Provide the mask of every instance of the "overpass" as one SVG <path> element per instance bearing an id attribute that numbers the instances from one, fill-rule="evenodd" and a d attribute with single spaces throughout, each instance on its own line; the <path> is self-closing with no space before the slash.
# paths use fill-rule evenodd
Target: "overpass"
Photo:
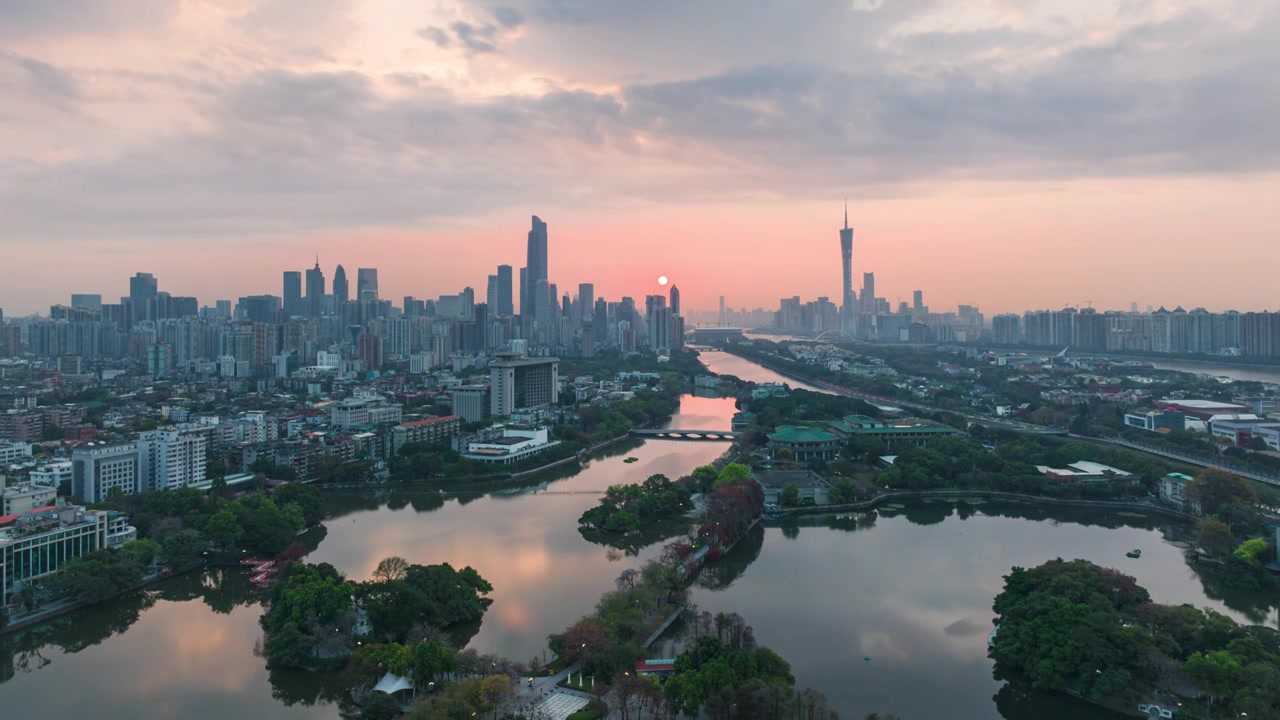
<path id="1" fill-rule="evenodd" d="M 742 436 L 742 433 L 734 431 L 691 429 L 633 429 L 630 433 L 634 436 L 657 439 L 693 441 L 732 441 Z"/>

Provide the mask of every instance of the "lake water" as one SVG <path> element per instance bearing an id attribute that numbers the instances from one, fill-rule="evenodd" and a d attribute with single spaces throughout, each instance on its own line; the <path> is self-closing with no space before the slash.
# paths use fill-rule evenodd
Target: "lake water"
<path id="1" fill-rule="evenodd" d="M 1045 511 L 1030 505 L 978 505 L 933 503 L 861 523 L 824 517 L 761 528 L 700 579 L 693 598 L 702 610 L 739 612 L 755 629 L 757 638 L 790 660 L 800 684 L 823 691 L 847 718 L 875 710 L 912 718 L 1100 719 L 1106 714 L 1056 695 L 1036 694 L 993 680 L 985 652 L 993 599 L 1011 565 L 1032 566 L 1054 557 L 1082 557 L 1134 573 L 1158 601 L 1213 607 L 1244 621 L 1277 623 L 1264 600 L 1225 595 L 1205 586 L 1164 536 L 1175 529 L 1143 518 L 1065 510 Z M 610 484 L 638 481 L 655 472 L 677 477 L 718 457 L 728 446 L 709 442 L 647 441 L 615 446 L 580 471 L 531 487 L 466 487 L 464 491 L 341 495 L 309 561 L 331 563 L 354 578 L 365 579 L 381 557 L 397 553 L 413 562 L 471 565 L 495 585 L 494 601 L 470 646 L 524 660 L 543 654 L 545 638 L 587 613 L 623 569 L 637 566 L 660 550 L 661 532 L 621 549 L 591 542 L 578 531 L 576 519 Z M 0 640 L 0 717 L 159 719 L 284 718 L 338 718 L 341 688 L 318 673 L 268 673 L 258 654 L 260 608 L 242 575 L 213 573 L 170 580 L 151 593 L 124 598 Z M 734 409 L 732 400 L 685 397 L 671 427 L 726 428 Z M 731 355 L 707 353 L 712 370 L 758 381 L 782 380 L 766 370 Z M 1133 547 L 1144 550 L 1140 561 L 1123 557 Z"/>

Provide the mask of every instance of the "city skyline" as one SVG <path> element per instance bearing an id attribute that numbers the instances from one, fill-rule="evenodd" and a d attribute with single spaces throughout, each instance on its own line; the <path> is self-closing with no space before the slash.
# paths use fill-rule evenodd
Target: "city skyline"
<path id="1" fill-rule="evenodd" d="M 800 289 L 839 298 L 841 277 L 830 249 L 845 195 L 858 241 L 853 273 L 874 271 L 891 303 L 922 287 L 937 306 L 977 304 L 994 313 L 1033 307 L 1163 305 L 1264 309 L 1280 219 L 1269 209 L 1279 163 L 1271 99 L 1280 95 L 1271 34 L 1280 23 L 1280 8 L 1254 0 L 1134 3 L 1098 0 L 1073 9 L 952 2 L 806 2 L 781 13 L 767 5 L 647 3 L 641 16 L 672 31 L 659 43 L 632 32 L 639 6 L 514 1 L 506 5 L 447 3 L 416 8 L 327 0 L 322 11 L 281 0 L 245 0 L 227 7 L 146 0 L 145 6 L 85 1 L 81 12 L 28 3 L 7 12 L 0 103 L 16 110 L 1 123 L 0 215 L 6 220 L 0 263 L 25 269 L 0 287 L 0 305 L 16 316 L 43 309 L 72 292 L 118 293 L 109 280 L 145 268 L 189 296 L 237 296 L 280 286 L 278 273 L 317 253 L 355 267 L 383 267 L 382 295 L 422 295 L 479 287 L 497 264 L 518 264 L 525 216 L 537 212 L 552 222 L 561 250 L 553 275 L 565 286 L 591 281 L 603 295 L 640 294 L 658 274 L 680 279 L 688 307 L 715 308 L 721 293 L 736 307 L 767 307 Z M 720 271 L 726 252 L 738 258 L 739 273 Z"/>

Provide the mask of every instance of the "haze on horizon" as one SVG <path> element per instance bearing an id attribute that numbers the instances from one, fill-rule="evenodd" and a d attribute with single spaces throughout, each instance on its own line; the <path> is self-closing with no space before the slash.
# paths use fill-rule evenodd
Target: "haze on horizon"
<path id="1" fill-rule="evenodd" d="M 854 272 L 875 271 L 880 294 L 895 303 L 920 288 L 934 309 L 974 302 L 987 314 L 1074 305 L 1127 309 L 1129 304 L 1275 310 L 1273 272 L 1280 260 L 1280 5 L 1272 0 L 740 0 L 612 2 L 593 0 L 378 0 L 0 0 L 0 304 L 10 316 L 46 310 L 76 291 L 120 297 L 135 271 L 153 272 L 166 290 L 202 301 L 280 290 L 280 271 L 311 266 L 378 267 L 385 297 L 429 296 L 483 286 L 496 264 L 520 265 L 531 213 L 550 225 L 550 276 L 562 289 L 593 281 L 598 296 L 645 295 L 663 274 L 680 286 L 687 307 L 711 309 L 723 293 L 731 306 L 776 308 L 779 296 L 841 296 L 838 230 L 845 196 L 855 231 Z"/>

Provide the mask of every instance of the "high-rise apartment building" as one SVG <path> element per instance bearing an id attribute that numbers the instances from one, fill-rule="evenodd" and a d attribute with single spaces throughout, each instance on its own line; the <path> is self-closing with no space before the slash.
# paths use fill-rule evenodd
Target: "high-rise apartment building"
<path id="1" fill-rule="evenodd" d="M 661 295 L 648 295 L 646 299 L 646 317 L 648 345 L 652 350 L 669 349 L 671 345 L 671 313 L 666 303 L 666 298 Z"/>
<path id="2" fill-rule="evenodd" d="M 140 463 L 139 450 L 137 443 L 125 443 L 113 445 L 85 445 L 72 451 L 72 495 L 83 503 L 100 503 L 115 489 L 126 495 L 138 492 L 139 467 Z"/>
<path id="3" fill-rule="evenodd" d="M 102 298 L 101 294 L 71 294 L 71 307 L 95 311 L 101 311 L 102 307 Z"/>
<path id="4" fill-rule="evenodd" d="M 142 492 L 180 488 L 206 481 L 207 456 L 211 427 L 191 427 L 178 429 L 171 428 L 142 432 L 138 439 L 139 469 L 138 490 Z"/>
<path id="5" fill-rule="evenodd" d="M 303 314 L 302 301 L 302 273 L 298 271 L 284 271 L 283 276 L 283 305 L 285 317 L 293 317 Z"/>
<path id="6" fill-rule="evenodd" d="M 594 297 L 594 285 L 590 283 L 580 283 L 578 289 L 578 305 L 580 309 L 581 320 L 580 324 L 586 324 L 591 322 L 591 315 L 593 311 L 595 302 Z"/>

